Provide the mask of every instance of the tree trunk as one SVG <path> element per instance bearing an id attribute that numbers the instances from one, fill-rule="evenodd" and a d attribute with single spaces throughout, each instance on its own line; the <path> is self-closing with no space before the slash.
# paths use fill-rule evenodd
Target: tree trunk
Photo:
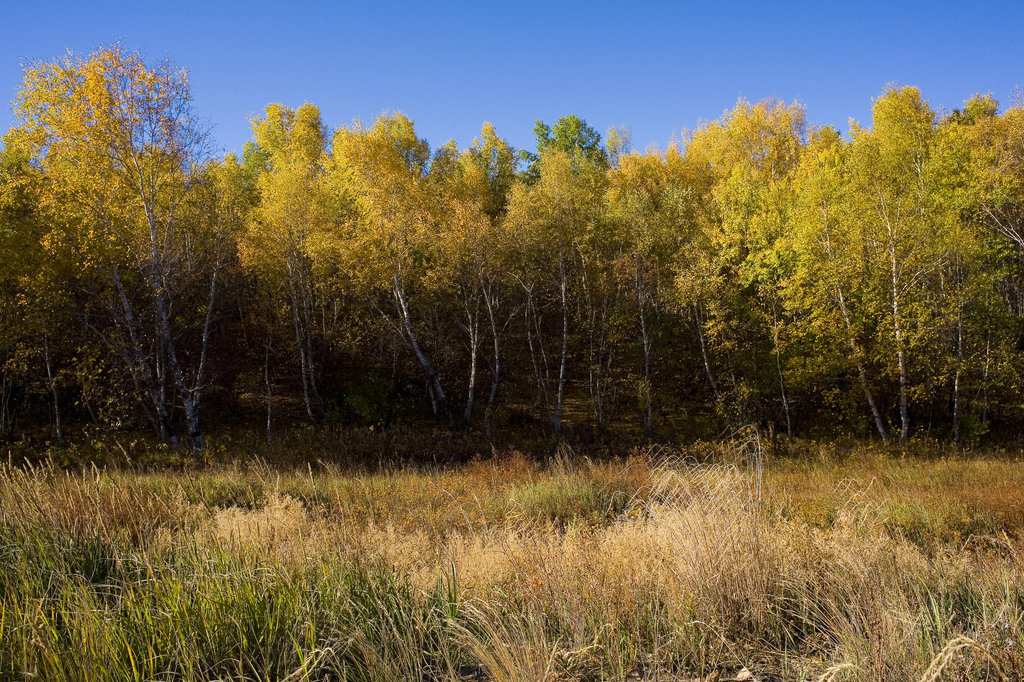
<path id="1" fill-rule="evenodd" d="M 304 402 L 310 422 L 315 426 L 318 422 L 311 397 L 310 384 L 310 366 L 311 358 L 307 357 L 307 346 L 305 342 L 305 333 L 303 329 L 299 309 L 298 293 L 291 264 L 288 264 L 288 279 L 294 329 L 300 356 L 300 368 Z"/>
<path id="2" fill-rule="evenodd" d="M 961 372 L 961 368 L 963 357 L 963 317 L 962 310 L 958 311 L 957 326 L 957 366 L 954 379 L 953 396 L 953 438 L 955 443 L 959 445 L 961 441 L 960 428 L 960 393 L 959 389 Z"/>
<path id="3" fill-rule="evenodd" d="M 857 364 L 859 380 L 868 403 L 878 432 L 883 442 L 888 442 L 888 434 L 883 422 L 882 416 L 875 402 L 867 380 L 867 373 L 861 360 L 859 351 L 854 334 L 854 330 L 841 286 L 837 283 L 835 288 L 840 309 L 847 331 L 847 337 L 852 356 Z M 833 255 L 830 233 L 828 227 L 828 214 L 827 209 L 823 207 L 822 211 L 825 229 L 825 246 L 829 256 L 830 264 L 834 264 L 835 259 Z"/>
<path id="4" fill-rule="evenodd" d="M 269 363 L 270 359 L 271 343 L 269 338 L 265 348 L 264 378 L 267 395 L 266 426 L 267 441 L 268 447 L 273 445 L 272 397 L 272 387 L 270 379 Z"/>
<path id="5" fill-rule="evenodd" d="M 773 338 L 778 376 L 787 429 L 787 437 L 791 439 L 793 437 L 789 405 L 785 387 L 784 378 L 781 363 L 781 355 L 779 345 L 779 324 L 776 306 L 776 302 L 773 297 L 772 303 L 773 321 Z"/>
<path id="6" fill-rule="evenodd" d="M 5 369 L 2 373 L 2 382 L 0 382 L 0 434 L 7 434 L 11 426 L 11 416 L 9 410 L 10 397 L 13 386 L 13 384 L 8 373 Z"/>
<path id="7" fill-rule="evenodd" d="M 170 326 L 170 311 L 169 290 L 165 275 L 163 254 L 167 251 L 171 225 L 173 221 L 173 207 L 167 215 L 162 243 L 159 237 L 155 208 L 155 197 L 151 196 L 143 200 L 150 233 L 150 250 L 147 257 L 139 259 L 140 273 L 149 284 L 152 293 L 156 316 L 157 335 L 162 349 L 161 357 L 166 357 L 173 381 L 181 399 L 189 435 L 189 443 L 193 452 L 202 452 L 203 442 L 199 424 L 198 411 L 178 360 L 174 338 Z"/>
<path id="8" fill-rule="evenodd" d="M 552 421 L 553 430 L 556 435 L 561 433 L 564 400 L 564 393 L 567 364 L 568 338 L 568 329 L 569 323 L 568 319 L 567 278 L 564 255 L 564 249 L 560 249 L 559 258 L 560 291 L 561 295 L 562 321 L 562 344 L 557 397 L 555 412 Z"/>
<path id="9" fill-rule="evenodd" d="M 550 423 L 552 419 L 548 391 L 549 378 L 548 367 L 540 323 L 533 300 L 532 288 L 525 288 L 527 296 L 527 304 L 525 308 L 524 317 L 526 325 L 526 335 L 532 363 L 534 368 L 538 386 L 538 398 L 541 402 L 544 410 L 544 416 Z M 533 330 L 531 326 L 531 317 L 533 322 L 533 326 L 536 330 L 537 342 L 539 348 L 540 362 L 537 358 L 538 353 L 533 344 Z"/>
<path id="10" fill-rule="evenodd" d="M 469 301 L 465 302 L 467 318 L 467 330 L 469 335 L 470 355 L 470 368 L 468 380 L 466 404 L 464 412 L 464 422 L 467 427 L 471 425 L 474 402 L 477 372 L 477 364 L 479 344 L 479 299 L 475 299 L 475 306 L 471 308 Z"/>
<path id="11" fill-rule="evenodd" d="M 647 328 L 646 317 L 646 280 L 643 267 L 643 262 L 639 254 L 636 257 L 636 283 L 644 367 L 643 371 L 644 395 L 645 402 L 643 414 L 645 433 L 649 444 L 653 442 L 653 419 L 652 392 L 650 368 L 650 341 Z"/>
<path id="12" fill-rule="evenodd" d="M 705 342 L 703 330 L 703 324 L 699 312 L 699 305 L 694 305 L 692 309 L 695 328 L 699 342 L 704 366 L 709 383 L 714 395 L 719 411 L 722 415 L 727 417 L 723 400 L 715 382 Z"/>
<path id="13" fill-rule="evenodd" d="M 488 316 L 493 339 L 493 373 L 490 393 L 485 413 L 485 426 L 488 438 L 492 437 L 490 417 L 496 400 L 500 383 L 501 373 L 500 332 L 496 323 L 495 312 L 495 302 L 481 279 L 481 289 L 488 312 Z"/>
<path id="14" fill-rule="evenodd" d="M 47 376 L 53 399 L 54 413 L 54 420 L 56 436 L 59 443 L 63 443 L 63 438 L 60 409 L 58 393 L 55 383 L 52 371 L 49 351 L 48 334 L 44 332 L 44 357 Z"/>
<path id="15" fill-rule="evenodd" d="M 984 398 L 983 400 L 982 423 L 983 425 L 987 424 L 987 415 L 989 403 L 988 398 L 987 387 L 990 365 L 990 338 L 986 344 L 986 359 L 981 390 Z"/>
<path id="16" fill-rule="evenodd" d="M 313 317 L 311 311 L 314 303 L 310 300 L 312 295 L 300 281 L 299 291 L 302 302 L 304 340 L 306 347 L 307 366 L 312 397 L 318 413 L 323 416 L 326 412 L 323 400 L 318 387 L 316 367 L 314 359 L 315 355 L 313 347 L 312 321 Z"/>
<path id="17" fill-rule="evenodd" d="M 860 360 L 859 350 L 853 334 L 852 322 L 849 315 L 841 288 L 837 285 L 836 290 L 841 312 L 847 331 L 847 336 L 852 355 L 857 363 L 859 379 L 867 400 L 877 429 L 883 442 L 888 442 L 888 434 L 883 422 L 881 414 L 874 400 L 868 382 L 865 368 Z"/>
<path id="18" fill-rule="evenodd" d="M 908 391 L 909 386 L 903 330 L 900 318 L 898 288 L 898 273 L 895 253 L 890 250 L 891 263 L 893 327 L 897 348 L 900 388 L 900 398 L 901 436 L 900 441 L 901 445 L 906 445 L 909 437 Z"/>
<path id="19" fill-rule="evenodd" d="M 602 293 L 600 312 L 593 300 L 593 292 L 584 278 L 583 282 L 588 310 L 588 334 L 589 386 L 595 417 L 599 432 L 605 432 L 609 418 L 605 398 L 605 392 L 610 384 L 609 374 L 611 369 L 611 360 L 607 341 L 609 298 L 607 290 Z"/>
<path id="20" fill-rule="evenodd" d="M 114 265 L 110 273 L 117 291 L 126 327 L 128 331 L 131 350 L 127 360 L 137 387 L 141 381 L 149 395 L 156 411 L 161 439 L 168 439 L 175 450 L 180 443 L 171 426 L 169 415 L 166 408 L 166 402 L 159 387 L 150 372 L 150 367 L 145 358 L 140 329 L 134 315 L 132 306 L 125 290 L 118 266 Z"/>
<path id="21" fill-rule="evenodd" d="M 154 294 L 158 317 L 159 328 L 167 354 L 173 381 L 181 398 L 188 428 L 191 449 L 195 452 L 201 452 L 203 448 L 203 441 L 199 423 L 198 409 L 193 399 L 191 392 L 185 382 L 184 376 L 179 363 L 174 340 L 170 327 L 166 302 L 163 293 L 166 289 L 161 286 L 154 289 Z"/>
<path id="22" fill-rule="evenodd" d="M 202 392 L 208 353 L 209 342 L 215 306 L 219 271 L 222 265 L 221 246 L 221 236 L 218 237 L 215 263 L 210 285 L 210 292 L 201 341 L 200 361 L 196 370 L 192 392 L 195 406 L 198 411 Z M 221 225 L 218 221 L 218 230 Z"/>
<path id="23" fill-rule="evenodd" d="M 413 351 L 427 375 L 428 383 L 434 392 L 450 428 L 453 432 L 458 430 L 458 426 L 454 418 L 450 404 L 439 379 L 434 369 L 422 351 L 412 327 L 406 299 L 404 294 L 399 285 L 397 277 L 393 281 L 393 293 L 403 325 Z"/>
<path id="24" fill-rule="evenodd" d="M 644 424 L 646 436 L 649 443 L 653 442 L 653 410 L 652 387 L 650 367 L 650 341 L 648 335 L 643 301 L 640 306 L 640 321 L 644 361 L 644 394 L 645 398 L 644 415 Z"/>

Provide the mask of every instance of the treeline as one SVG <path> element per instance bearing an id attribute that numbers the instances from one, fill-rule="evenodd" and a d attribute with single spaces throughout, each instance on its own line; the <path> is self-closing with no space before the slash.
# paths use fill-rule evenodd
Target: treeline
<path id="1" fill-rule="evenodd" d="M 713 434 L 754 422 L 784 434 L 844 433 L 904 442 L 918 433 L 959 442 L 1024 428 L 1021 388 L 1024 283 L 1024 107 L 1000 110 L 991 96 L 975 96 L 954 112 L 935 112 L 914 88 L 889 86 L 874 102 L 872 127 L 853 126 L 847 139 L 833 129 L 808 126 L 801 104 L 745 102 L 664 150 L 631 151 L 627 132 L 612 129 L 605 140 L 578 116 L 536 126 L 537 149 L 515 151 L 487 123 L 471 147 L 459 151 L 453 141 L 433 151 L 402 113 L 329 131 L 315 106 L 268 105 L 241 157 L 213 158 L 209 131 L 192 110 L 186 74 L 116 46 L 27 68 L 0 160 L 0 432 L 11 438 L 30 428 L 50 428 L 62 439 L 72 422 L 142 430 L 201 450 L 203 425 L 273 429 L 302 422 L 481 430 L 489 436 L 520 430 L 585 437 L 660 440 Z"/>

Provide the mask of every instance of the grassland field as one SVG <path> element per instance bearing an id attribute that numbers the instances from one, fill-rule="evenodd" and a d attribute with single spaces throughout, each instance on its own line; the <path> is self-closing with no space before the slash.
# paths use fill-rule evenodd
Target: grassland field
<path id="1" fill-rule="evenodd" d="M 402 681 L 681 680 L 1024 680 L 1024 469 L 1019 451 L 990 449 L 965 452 L 922 442 L 904 451 L 865 444 L 841 446 L 804 441 L 788 444 L 784 456 L 752 433 L 718 443 L 636 449 L 631 456 L 592 458 L 565 445 L 546 458 L 506 448 L 458 465 L 344 466 L 309 457 L 274 463 L 230 448 L 219 461 L 171 467 L 107 456 L 101 465 L 66 465 L 59 455 L 30 463 L 10 459 L 0 467 L 0 680 L 331 680 Z"/>

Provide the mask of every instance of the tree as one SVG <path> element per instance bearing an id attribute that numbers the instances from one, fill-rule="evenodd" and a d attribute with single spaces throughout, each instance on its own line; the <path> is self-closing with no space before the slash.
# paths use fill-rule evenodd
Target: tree
<path id="1" fill-rule="evenodd" d="M 684 251 L 678 281 L 681 299 L 693 308 L 697 335 L 709 381 L 720 407 L 730 422 L 746 422 L 756 415 L 762 418 L 762 410 L 772 394 L 777 394 L 788 433 L 792 433 L 791 408 L 785 382 L 783 337 L 786 322 L 777 291 L 789 268 L 779 241 L 788 231 L 793 201 L 792 182 L 805 142 L 805 107 L 771 100 L 750 104 L 742 100 L 718 122 L 711 123 L 695 133 L 686 148 L 686 155 L 693 169 L 693 193 L 699 207 L 697 215 L 700 233 Z M 726 404 L 722 383 L 714 380 L 709 346 L 725 361 L 733 400 Z"/>
<path id="2" fill-rule="evenodd" d="M 252 161 L 264 165 L 257 179 L 258 205 L 252 213 L 242 250 L 243 260 L 249 270 L 257 274 L 268 300 L 285 299 L 299 360 L 303 399 L 309 420 L 316 425 L 326 411 L 319 384 L 314 339 L 316 312 L 323 288 L 316 282 L 314 267 L 317 252 L 329 249 L 331 226 L 340 219 L 340 210 L 328 186 L 327 175 L 327 132 L 316 106 L 306 103 L 294 111 L 277 103 L 267 106 L 264 116 L 253 121 L 254 146 L 249 152 Z M 269 335 L 265 343 L 268 349 L 272 343 Z"/>
<path id="3" fill-rule="evenodd" d="M 980 152 L 977 156 L 975 170 L 980 185 L 981 207 L 990 225 L 1019 249 L 1024 252 L 1024 100 L 1020 100 L 1016 106 L 1009 109 L 1001 116 L 996 116 L 997 104 L 991 97 L 977 96 L 966 103 L 963 112 L 954 112 L 954 122 L 970 125 L 974 139 L 974 147 Z"/>
<path id="4" fill-rule="evenodd" d="M 515 179 L 516 155 L 508 143 L 497 136 L 492 125 L 486 123 L 472 146 L 446 163 L 433 163 L 431 173 L 440 201 L 438 232 L 439 262 L 428 285 L 437 290 L 457 288 L 462 307 L 459 324 L 467 333 L 470 356 L 465 407 L 463 419 L 467 426 L 471 423 L 474 404 L 479 350 L 481 343 L 481 318 L 483 314 L 491 337 L 491 385 L 485 413 L 486 429 L 491 430 L 491 416 L 502 378 L 502 337 L 513 317 L 508 311 L 512 283 L 508 275 L 512 253 L 504 221 L 511 188 Z"/>
<path id="5" fill-rule="evenodd" d="M 49 265 L 41 246 L 46 226 L 39 205 L 45 177 L 32 162 L 32 156 L 15 130 L 5 136 L 3 148 L 0 152 L 0 252 L 5 256 L 0 263 L 0 351 L 3 355 L 0 364 L 0 433 L 8 433 L 13 422 L 12 398 L 20 379 L 24 380 L 30 355 L 41 346 L 47 377 L 48 389 L 52 397 L 55 432 L 58 440 L 62 440 L 61 409 L 49 339 L 60 311 L 61 296 L 44 296 L 39 285 L 48 279 L 42 273 Z"/>
<path id="6" fill-rule="evenodd" d="M 338 129 L 333 140 L 332 177 L 336 191 L 352 201 L 353 215 L 348 225 L 342 257 L 352 273 L 354 284 L 368 294 L 380 314 L 388 321 L 411 350 L 426 374 L 429 393 L 439 406 L 451 430 L 456 430 L 457 426 L 448 396 L 417 330 L 417 302 L 431 292 L 424 285 L 430 269 L 435 266 L 436 235 L 435 226 L 440 211 L 437 194 L 430 179 L 430 152 L 427 143 L 416 136 L 412 120 L 399 113 L 380 117 L 370 127 L 360 123 Z M 385 291 L 395 315 L 392 319 L 377 298 Z"/>
<path id="7" fill-rule="evenodd" d="M 813 339 L 807 365 L 817 364 L 818 374 L 829 371 L 825 365 L 836 362 L 833 354 L 824 349 L 849 348 L 845 360 L 856 367 L 859 382 L 881 440 L 888 441 L 889 435 L 869 377 L 870 352 L 873 327 L 866 318 L 862 283 L 867 280 L 864 234 L 849 217 L 849 188 L 848 147 L 834 128 L 828 127 L 814 133 L 797 175 L 796 184 L 797 199 L 794 230 L 787 242 L 795 253 L 795 265 L 792 279 L 785 292 L 788 305 L 802 314 L 801 329 Z"/>
<path id="8" fill-rule="evenodd" d="M 985 427 L 993 351 L 995 346 L 998 356 L 1006 357 L 1003 345 L 1016 342 L 1014 311 L 999 292 L 1015 279 L 1022 242 L 1014 238 L 1022 194 L 1011 189 L 1020 178 L 1022 168 L 1013 166 L 1024 164 L 1024 136 L 1006 135 L 1019 111 L 1009 110 L 1003 118 L 998 115 L 998 103 L 989 95 L 976 95 L 942 121 L 936 132 L 928 173 L 932 179 L 935 218 L 943 223 L 941 247 L 945 253 L 935 303 L 936 349 L 931 355 L 942 362 L 934 390 L 952 391 L 951 437 L 957 443 L 979 434 Z M 984 395 L 978 420 L 971 413 L 971 393 L 978 398 Z"/>
<path id="9" fill-rule="evenodd" d="M 197 399 L 204 380 L 202 363 L 195 363 L 191 374 L 179 355 L 174 300 L 187 284 L 182 279 L 200 274 L 185 267 L 194 244 L 181 220 L 181 208 L 198 183 L 209 144 L 208 131 L 193 114 L 187 74 L 166 62 L 149 66 L 141 55 L 116 45 L 102 48 L 87 57 L 72 55 L 58 61 L 29 65 L 16 101 L 16 114 L 43 171 L 50 177 L 44 200 L 56 234 L 50 243 L 72 244 L 81 250 L 80 268 L 99 274 L 107 283 L 108 310 L 113 313 L 123 334 L 120 352 L 135 381 L 154 408 L 161 430 L 177 443 L 163 389 L 168 378 L 175 388 L 184 412 L 191 447 L 197 451 L 203 448 Z M 143 311 L 126 268 L 134 269 L 146 293 Z M 215 293 L 217 271 L 200 273 Z"/>
<path id="10" fill-rule="evenodd" d="M 560 151 L 571 158 L 574 167 L 582 164 L 607 168 L 609 164 L 608 154 L 601 144 L 601 135 L 583 119 L 573 113 L 557 120 L 551 127 L 539 119 L 535 121 L 534 134 L 537 142 L 535 154 L 524 150 L 520 152 L 520 158 L 528 164 L 520 179 L 531 185 L 539 179 L 541 171 L 540 159 L 545 152 Z M 622 135 L 616 130 L 616 141 Z"/>
<path id="11" fill-rule="evenodd" d="M 649 442 L 654 438 L 654 401 L 652 359 L 652 347 L 655 336 L 651 323 L 652 312 L 664 306 L 666 293 L 671 290 L 671 278 L 681 244 L 690 239 L 695 228 L 694 204 L 689 201 L 689 188 L 679 172 L 685 163 L 678 147 L 674 146 L 662 154 L 651 150 L 646 154 L 627 154 L 619 157 L 617 167 L 610 172 L 608 195 L 609 211 L 619 233 L 616 240 L 621 249 L 615 264 L 617 279 L 631 289 L 628 301 L 635 305 L 642 352 L 642 408 L 644 429 Z"/>
<path id="12" fill-rule="evenodd" d="M 864 230 L 866 251 L 869 261 L 867 285 L 875 302 L 883 303 L 888 325 L 885 333 L 895 360 L 899 389 L 900 441 L 904 445 L 910 436 L 911 353 L 927 329 L 923 323 L 928 307 L 923 297 L 926 278 L 938 271 L 945 254 L 933 247 L 943 242 L 942 226 L 931 205 L 931 179 L 927 171 L 934 133 L 934 114 L 915 88 L 890 87 L 874 104 L 872 130 L 854 126 L 851 132 L 850 155 L 851 201 L 850 218 Z"/>
<path id="13" fill-rule="evenodd" d="M 577 117 L 569 116 L 556 122 L 552 130 L 540 122 L 535 129 L 538 139 L 538 155 L 531 171 L 513 188 L 507 220 L 522 250 L 520 258 L 532 262 L 522 269 L 518 276 L 526 293 L 527 340 L 530 346 L 541 395 L 554 433 L 561 433 L 568 365 L 572 287 L 581 287 L 581 293 L 587 293 L 583 264 L 596 262 L 593 251 L 602 241 L 602 232 L 607 225 L 603 215 L 605 190 L 607 181 L 607 159 L 600 145 L 600 135 Z M 535 296 L 537 289 L 545 284 L 553 291 L 561 316 L 561 342 L 554 408 L 550 408 L 549 393 L 550 376 Z M 594 289 L 591 285 L 586 303 L 592 313 L 595 302 Z M 600 404 L 595 395 L 594 403 L 599 425 L 604 427 Z M 591 324 L 587 326 L 591 333 L 602 333 Z M 537 343 L 536 353 L 532 344 L 535 334 Z M 588 321 L 596 318 L 591 314 L 587 314 Z"/>

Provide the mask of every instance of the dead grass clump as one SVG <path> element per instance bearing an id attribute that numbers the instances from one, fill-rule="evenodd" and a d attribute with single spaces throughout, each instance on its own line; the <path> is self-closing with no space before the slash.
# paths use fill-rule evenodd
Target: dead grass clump
<path id="1" fill-rule="evenodd" d="M 506 487 L 511 484 L 530 483 L 536 481 L 540 473 L 540 465 L 536 460 L 513 448 L 503 453 L 496 453 L 492 458 L 485 460 L 477 457 L 468 462 L 460 473 L 472 481 L 474 485 L 481 489 Z"/>
<path id="2" fill-rule="evenodd" d="M 5 523 L 61 535 L 67 534 L 81 538 L 100 538 L 105 541 L 121 540 L 137 545 L 151 540 L 158 528 L 187 524 L 189 516 L 184 498 L 179 491 L 163 488 L 151 489 L 144 479 L 131 474 L 110 473 L 93 468 L 77 475 L 57 469 L 51 462 L 33 467 L 18 468 L 0 465 L 0 505 Z"/>

